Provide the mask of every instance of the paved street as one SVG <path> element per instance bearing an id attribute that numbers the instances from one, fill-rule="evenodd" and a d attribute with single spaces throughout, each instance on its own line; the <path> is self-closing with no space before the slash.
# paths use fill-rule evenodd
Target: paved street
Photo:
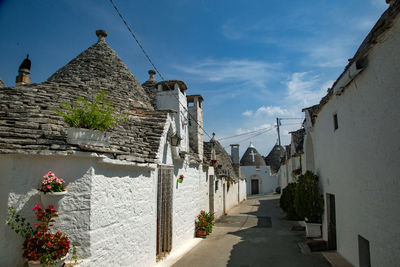
<path id="1" fill-rule="evenodd" d="M 237 207 L 230 210 L 228 216 L 224 216 L 217 221 L 212 234 L 195 247 L 172 266 L 176 267 L 197 266 L 235 266 L 242 267 L 265 266 L 285 266 L 289 267 L 300 266 L 314 267 L 331 266 L 320 253 L 314 253 L 306 255 L 301 253 L 297 243 L 304 239 L 304 232 L 289 231 L 293 226 L 298 224 L 294 222 L 283 220 L 284 213 L 279 209 L 279 199 L 273 195 L 263 195 L 252 197 Z"/>

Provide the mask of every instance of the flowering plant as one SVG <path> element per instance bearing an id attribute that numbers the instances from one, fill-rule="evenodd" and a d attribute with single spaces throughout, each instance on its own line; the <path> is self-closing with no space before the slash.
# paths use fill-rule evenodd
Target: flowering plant
<path id="1" fill-rule="evenodd" d="M 44 178 L 41 182 L 39 190 L 45 193 L 52 192 L 61 192 L 65 191 L 65 184 L 63 179 L 61 178 L 56 177 L 55 174 L 50 171 L 42 177 L 44 177 Z"/>
<path id="2" fill-rule="evenodd" d="M 196 230 L 206 230 L 206 233 L 209 234 L 212 232 L 212 226 L 214 225 L 215 217 L 214 219 L 214 214 L 209 212 L 205 212 L 204 210 L 201 210 L 199 216 L 198 214 L 197 219 L 195 223 Z"/>
<path id="3" fill-rule="evenodd" d="M 180 175 L 179 178 L 180 179 L 184 180 L 182 179 L 184 179 L 184 175 Z"/>
<path id="4" fill-rule="evenodd" d="M 58 231 L 54 234 L 49 231 L 49 228 L 55 220 L 53 219 L 58 216 L 57 212 L 52 205 L 47 209 L 43 209 L 37 204 L 33 209 L 37 218 L 38 222 L 34 224 L 34 227 L 30 226 L 29 223 L 25 223 L 25 218 L 21 218 L 15 211 L 13 207 L 10 207 L 10 216 L 7 220 L 7 224 L 17 233 L 21 234 L 25 239 L 23 246 L 23 256 L 29 261 L 39 262 L 43 264 L 53 265 L 67 254 L 70 248 L 70 241 L 66 235 Z"/>

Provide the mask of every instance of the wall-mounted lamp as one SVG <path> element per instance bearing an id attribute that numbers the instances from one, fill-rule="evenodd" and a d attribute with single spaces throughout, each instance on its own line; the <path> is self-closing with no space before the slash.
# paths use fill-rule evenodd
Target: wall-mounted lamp
<path id="1" fill-rule="evenodd" d="M 182 138 L 176 134 L 177 135 L 174 135 L 170 137 L 171 139 L 171 145 L 173 146 L 177 146 L 179 145 Z"/>

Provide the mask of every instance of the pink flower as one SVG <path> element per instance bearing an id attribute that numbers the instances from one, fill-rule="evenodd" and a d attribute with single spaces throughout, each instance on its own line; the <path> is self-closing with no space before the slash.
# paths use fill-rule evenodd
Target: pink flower
<path id="1" fill-rule="evenodd" d="M 51 189 L 51 186 L 49 185 L 45 186 L 49 189 Z"/>
<path id="2" fill-rule="evenodd" d="M 38 224 L 36 223 L 35 222 L 34 227 L 38 227 Z"/>
<path id="3" fill-rule="evenodd" d="M 51 245 L 51 242 L 50 241 L 45 245 L 48 247 L 52 246 Z"/>
<path id="4" fill-rule="evenodd" d="M 33 211 L 38 210 L 40 209 L 40 205 L 38 204 L 36 204 L 33 209 Z"/>
<path id="5" fill-rule="evenodd" d="M 50 176 L 54 175 L 55 174 L 50 171 L 46 174 Z"/>

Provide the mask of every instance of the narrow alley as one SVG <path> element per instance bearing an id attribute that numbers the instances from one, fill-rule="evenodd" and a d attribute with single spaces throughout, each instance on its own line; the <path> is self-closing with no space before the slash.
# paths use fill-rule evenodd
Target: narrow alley
<path id="1" fill-rule="evenodd" d="M 284 220 L 284 215 L 279 206 L 279 198 L 275 195 L 259 195 L 252 197 L 230 211 L 227 216 L 221 217 L 216 223 L 213 229 L 213 233 L 209 236 L 177 262 L 173 265 L 174 267 L 197 266 L 237 266 L 242 267 L 265 266 L 285 266 L 289 267 L 298 266 L 331 266 L 320 253 L 314 253 L 306 255 L 301 253 L 298 243 L 304 239 L 304 232 L 291 231 L 291 228 L 297 224 L 296 222 Z"/>

